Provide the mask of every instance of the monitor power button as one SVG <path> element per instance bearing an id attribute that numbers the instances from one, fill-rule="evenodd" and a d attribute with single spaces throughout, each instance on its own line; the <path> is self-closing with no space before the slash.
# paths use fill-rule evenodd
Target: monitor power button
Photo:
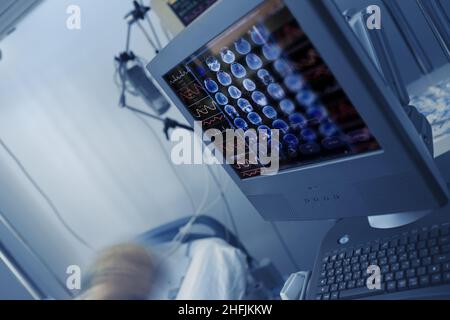
<path id="1" fill-rule="evenodd" d="M 349 235 L 345 235 L 341 237 L 338 241 L 339 244 L 343 245 L 347 244 L 350 240 L 350 236 Z"/>

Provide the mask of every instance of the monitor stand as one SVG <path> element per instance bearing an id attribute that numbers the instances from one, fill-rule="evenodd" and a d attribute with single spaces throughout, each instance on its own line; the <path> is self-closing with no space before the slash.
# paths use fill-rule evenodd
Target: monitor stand
<path id="1" fill-rule="evenodd" d="M 372 228 L 379 229 L 389 229 L 404 226 L 408 224 L 412 223 L 423 218 L 433 211 L 429 210 L 427 211 L 417 212 L 401 213 L 384 215 L 374 216 L 369 216 L 368 219 L 369 224 Z"/>
<path id="2" fill-rule="evenodd" d="M 412 223 L 421 219 L 433 212 L 433 210 L 426 210 L 428 211 L 413 212 L 409 212 L 392 214 L 375 216 L 369 216 L 368 219 L 369 224 L 372 228 L 379 229 L 387 229 L 399 227 Z M 447 152 L 439 156 L 435 159 L 437 165 L 444 177 L 450 189 L 450 151 Z M 450 144 L 450 138 L 449 141 Z"/>

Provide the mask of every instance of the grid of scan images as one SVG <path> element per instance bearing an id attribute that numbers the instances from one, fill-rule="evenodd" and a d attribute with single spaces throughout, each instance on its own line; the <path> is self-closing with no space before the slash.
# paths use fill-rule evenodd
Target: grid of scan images
<path id="1" fill-rule="evenodd" d="M 324 62 L 287 7 L 279 0 L 268 1 L 192 55 L 175 68 L 165 75 L 165 79 L 196 121 L 201 121 L 203 129 L 216 128 L 223 132 L 227 129 L 264 130 L 270 135 L 271 130 L 278 129 L 281 134 L 279 144 L 276 151 L 280 158 L 280 170 L 298 167 L 304 165 L 379 150 L 380 146 Z M 262 164 L 245 163 L 233 164 L 235 170 L 241 178 L 248 178 L 260 175 Z"/>

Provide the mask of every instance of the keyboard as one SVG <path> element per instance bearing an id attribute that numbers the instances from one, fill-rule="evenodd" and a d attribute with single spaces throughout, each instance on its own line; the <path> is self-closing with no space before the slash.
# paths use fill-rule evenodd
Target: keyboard
<path id="1" fill-rule="evenodd" d="M 372 297 L 379 295 L 430 287 L 446 285 L 450 284 L 450 222 L 436 225 L 421 227 L 385 238 L 375 239 L 359 246 L 342 248 L 329 252 L 324 253 L 320 258 L 319 272 L 315 300 L 358 299 Z M 369 266 L 378 266 L 381 272 L 381 289 L 368 289 L 367 280 L 370 275 L 366 272 Z"/>

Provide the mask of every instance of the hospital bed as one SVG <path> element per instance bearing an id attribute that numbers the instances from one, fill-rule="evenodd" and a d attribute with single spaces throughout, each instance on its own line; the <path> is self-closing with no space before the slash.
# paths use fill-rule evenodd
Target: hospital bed
<path id="1" fill-rule="evenodd" d="M 217 220 L 209 216 L 201 215 L 196 218 L 190 230 L 179 242 L 177 252 L 168 257 L 163 257 L 174 245 L 172 241 L 182 228 L 188 224 L 192 217 L 181 218 L 139 235 L 136 240 L 137 243 L 148 248 L 157 258 L 163 264 L 156 275 L 157 281 L 150 299 L 201 299 L 205 297 L 209 299 L 279 299 L 279 293 L 284 281 L 277 269 L 267 259 L 259 261 L 250 255 L 250 254 L 234 233 Z M 209 259 L 202 259 L 209 265 L 205 267 L 203 262 L 198 262 L 194 255 L 201 255 L 206 254 Z M 236 283 L 235 279 L 241 279 L 242 283 Z M 212 281 L 217 285 L 211 285 Z"/>
<path id="2" fill-rule="evenodd" d="M 212 238 L 218 238 L 226 241 L 229 245 L 242 251 L 247 256 L 249 264 L 255 261 L 254 260 L 242 244 L 232 232 L 221 223 L 210 216 L 202 215 L 195 219 L 194 227 L 203 227 L 203 229 L 188 233 L 181 241 L 183 243 L 188 243 L 196 240 Z M 177 235 L 181 228 L 187 225 L 192 218 L 188 216 L 166 224 L 137 236 L 137 243 L 148 246 L 155 246 L 170 242 Z"/>

